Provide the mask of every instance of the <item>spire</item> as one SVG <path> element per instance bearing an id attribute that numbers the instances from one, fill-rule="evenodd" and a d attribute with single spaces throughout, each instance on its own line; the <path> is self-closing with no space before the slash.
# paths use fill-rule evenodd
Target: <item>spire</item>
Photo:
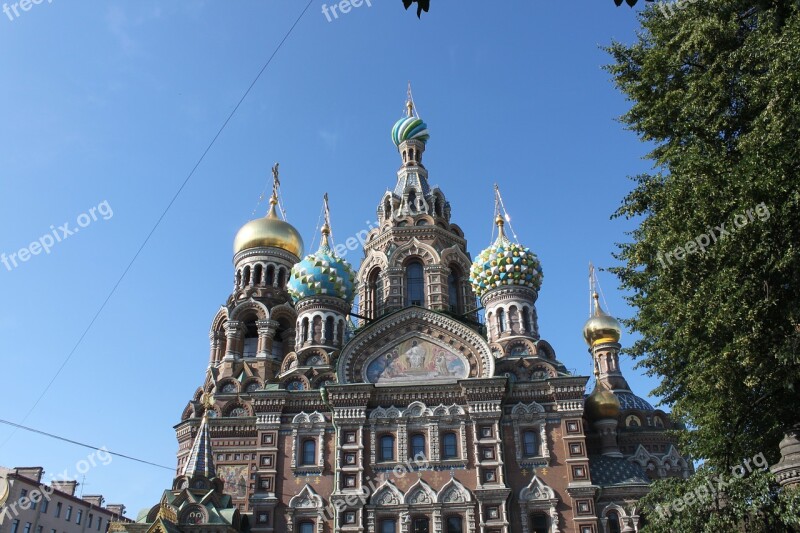
<path id="1" fill-rule="evenodd" d="M 407 114 L 408 117 L 414 117 L 414 105 L 411 86 L 411 82 L 409 80 L 408 84 L 407 95 L 407 100 L 406 104 Z"/>
<path id="2" fill-rule="evenodd" d="M 272 169 L 273 181 L 272 194 L 269 201 L 270 207 L 267 217 L 274 219 L 278 218 L 276 210 L 276 205 L 277 207 L 279 203 L 278 194 L 280 185 L 279 170 L 279 163 L 276 162 Z"/>
<path id="3" fill-rule="evenodd" d="M 323 198 L 324 208 L 324 223 L 321 229 L 322 236 L 321 245 L 321 249 L 330 249 L 329 242 L 329 237 L 331 233 L 330 219 L 330 215 L 328 199 L 328 195 L 326 191 Z"/>
<path id="4" fill-rule="evenodd" d="M 210 479 L 216 477 L 208 420 L 210 412 L 214 404 L 213 396 L 209 393 L 204 393 L 201 399 L 201 402 L 204 408 L 204 412 L 199 430 L 191 449 L 188 461 L 184 467 L 182 474 L 188 478 L 203 477 Z"/>

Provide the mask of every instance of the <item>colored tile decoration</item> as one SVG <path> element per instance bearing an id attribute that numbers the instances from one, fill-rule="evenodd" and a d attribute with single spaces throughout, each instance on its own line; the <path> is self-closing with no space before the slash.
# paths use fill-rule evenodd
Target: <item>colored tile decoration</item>
<path id="1" fill-rule="evenodd" d="M 504 286 L 515 285 L 529 287 L 535 290 L 540 290 L 543 275 L 541 265 L 537 256 L 529 249 L 510 241 L 502 235 L 493 245 L 481 252 L 473 263 L 470 275 L 470 282 L 476 295 L 480 297 L 492 289 Z"/>
<path id="2" fill-rule="evenodd" d="M 633 410 L 648 411 L 655 411 L 654 407 L 648 402 L 642 398 L 635 395 L 629 392 L 614 392 L 614 393 L 620 402 L 621 409 L 626 410 L 635 409 Z"/>
<path id="3" fill-rule="evenodd" d="M 288 291 L 295 302 L 308 297 L 320 295 L 329 295 L 344 299 L 349 302 L 353 300 L 355 289 L 355 274 L 348 262 L 337 257 L 327 244 L 323 243 L 317 252 L 308 256 L 292 268 L 288 285 Z"/>
<path id="4" fill-rule="evenodd" d="M 399 120 L 394 126 L 391 133 L 394 144 L 398 146 L 403 142 L 409 140 L 418 140 L 426 143 L 430 137 L 426 124 L 420 118 L 411 116 L 413 117 L 405 117 Z"/>

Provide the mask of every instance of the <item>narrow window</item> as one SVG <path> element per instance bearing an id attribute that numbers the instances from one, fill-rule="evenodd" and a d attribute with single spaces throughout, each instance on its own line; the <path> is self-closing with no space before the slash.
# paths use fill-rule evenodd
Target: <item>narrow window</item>
<path id="1" fill-rule="evenodd" d="M 522 314 L 523 328 L 525 333 L 531 333 L 532 331 L 530 320 L 530 313 L 528 307 L 523 307 Z"/>
<path id="2" fill-rule="evenodd" d="M 460 294 L 460 277 L 451 266 L 451 272 L 448 277 L 448 294 L 450 311 L 454 313 L 459 313 L 462 311 Z"/>
<path id="3" fill-rule="evenodd" d="M 17 533 L 19 524 L 21 522 L 17 519 L 14 519 L 11 526 L 11 533 Z"/>
<path id="4" fill-rule="evenodd" d="M 56 506 L 56 511 L 55 515 L 57 518 L 61 516 L 62 507 L 62 503 L 60 502 L 58 502 Z"/>
<path id="5" fill-rule="evenodd" d="M 451 516 L 447 518 L 446 525 L 446 533 L 463 533 L 463 519 L 459 516 Z"/>
<path id="6" fill-rule="evenodd" d="M 443 459 L 454 459 L 458 457 L 457 439 L 455 433 L 450 432 L 443 435 Z"/>
<path id="7" fill-rule="evenodd" d="M 368 301 L 367 316 L 374 319 L 379 316 L 382 303 L 382 295 L 383 291 L 382 282 L 380 277 L 381 271 L 376 268 L 371 271 L 368 281 Z"/>
<path id="8" fill-rule="evenodd" d="M 380 460 L 385 462 L 386 461 L 393 461 L 395 458 L 395 440 L 393 436 L 389 435 L 383 435 L 380 440 Z"/>
<path id="9" fill-rule="evenodd" d="M 523 455 L 527 457 L 534 457 L 538 455 L 538 451 L 537 436 L 535 431 L 528 430 L 523 432 L 522 441 L 523 439 Z"/>
<path id="10" fill-rule="evenodd" d="M 412 529 L 413 533 L 430 533 L 430 520 L 426 517 L 417 517 L 413 519 L 413 527 Z"/>
<path id="11" fill-rule="evenodd" d="M 66 511 L 65 518 L 66 521 L 70 521 L 71 520 L 72 512 L 72 506 L 68 506 Z"/>
<path id="12" fill-rule="evenodd" d="M 616 511 L 612 511 L 607 514 L 608 525 L 608 529 L 609 533 L 620 533 L 620 522 L 618 514 Z"/>
<path id="13" fill-rule="evenodd" d="M 313 439 L 305 439 L 302 444 L 302 465 L 313 465 L 317 463 L 316 456 L 316 441 Z"/>
<path id="14" fill-rule="evenodd" d="M 532 530 L 533 533 L 549 533 L 549 521 L 547 517 L 544 513 L 537 513 L 531 516 Z"/>
<path id="15" fill-rule="evenodd" d="M 82 510 L 79 509 L 76 514 L 76 524 L 79 525 L 81 524 L 82 518 L 82 514 L 83 514 Z"/>
<path id="16" fill-rule="evenodd" d="M 416 434 L 411 437 L 411 455 L 413 460 L 419 457 L 425 457 L 426 455 L 425 437 L 421 434 Z"/>
<path id="17" fill-rule="evenodd" d="M 325 340 L 328 345 L 332 345 L 334 340 L 335 328 L 335 323 L 334 318 L 330 316 L 326 318 L 325 327 Z"/>
<path id="18" fill-rule="evenodd" d="M 415 261 L 408 264 L 406 268 L 406 279 L 407 301 L 407 306 L 423 306 L 425 297 L 424 288 L 424 270 L 422 265 L 419 261 Z"/>

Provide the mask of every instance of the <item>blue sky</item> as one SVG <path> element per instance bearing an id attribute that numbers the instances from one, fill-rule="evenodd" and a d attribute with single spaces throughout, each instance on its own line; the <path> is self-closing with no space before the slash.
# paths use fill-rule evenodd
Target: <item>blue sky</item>
<path id="1" fill-rule="evenodd" d="M 388 134 L 403 110 L 407 80 L 412 80 L 417 107 L 432 132 L 425 159 L 432 183 L 440 185 L 451 203 L 453 220 L 465 230 L 473 257 L 490 242 L 493 207 L 492 183 L 499 182 L 519 240 L 540 255 L 545 276 L 538 304 L 540 330 L 569 369 L 588 375 L 592 366 L 580 333 L 588 312 L 587 265 L 612 266 L 614 243 L 624 240 L 633 223 L 609 218 L 633 184 L 625 177 L 647 170 L 646 148 L 615 119 L 629 107 L 601 68 L 610 58 L 599 48 L 614 39 L 632 41 L 637 25 L 634 9 L 616 8 L 611 0 L 572 3 L 507 1 L 491 12 L 473 2 L 437 2 L 421 22 L 397 0 L 375 0 L 329 22 L 316 0 L 195 173 L 64 370 L 25 423 L 33 427 L 172 467 L 177 445 L 172 427 L 206 372 L 209 323 L 232 289 L 232 240 L 237 229 L 251 218 L 275 162 L 281 162 L 284 208 L 311 247 L 324 191 L 330 194 L 334 236 L 339 243 L 368 226 L 384 189 L 394 185 L 399 158 Z M 67 222 L 86 227 L 10 270 L 0 263 L 0 332 L 4 373 L 1 418 L 20 422 L 65 358 L 194 164 L 305 5 L 301 0 L 67 2 L 47 0 L 12 19 L 0 12 L 0 191 L 0 253 L 17 252 Z M 117 458 L 87 471 L 84 490 L 127 505 L 129 517 L 156 502 L 173 477 L 171 472 Z M 90 451 L 33 434 L 18 431 L 0 449 L 0 466 L 42 465 L 50 473 L 79 475 Z M 622 318 L 633 314 L 617 290 L 616 279 L 605 272 L 600 278 L 611 313 Z M 628 381 L 642 396 L 656 386 L 623 360 Z M 11 430 L 0 425 L 0 442 L 6 441 Z M 357 265 L 359 250 L 346 256 Z"/>

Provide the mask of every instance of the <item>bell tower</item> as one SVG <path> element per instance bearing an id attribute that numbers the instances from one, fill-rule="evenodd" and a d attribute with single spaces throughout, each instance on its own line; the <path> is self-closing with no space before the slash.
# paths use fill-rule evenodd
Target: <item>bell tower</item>
<path id="1" fill-rule="evenodd" d="M 419 115 L 409 86 L 403 117 L 397 121 L 391 131 L 391 137 L 401 159 L 394 188 L 386 191 L 379 203 L 377 210 L 379 225 L 369 233 L 364 247 L 365 257 L 357 277 L 362 324 L 375 320 L 387 313 L 411 306 L 417 306 L 448 313 L 469 320 L 474 318 L 475 298 L 468 281 L 470 261 L 467 252 L 467 244 L 461 229 L 451 222 L 451 208 L 443 192 L 437 187 L 430 187 L 428 171 L 423 163 L 423 157 L 430 137 L 427 125 Z"/>

